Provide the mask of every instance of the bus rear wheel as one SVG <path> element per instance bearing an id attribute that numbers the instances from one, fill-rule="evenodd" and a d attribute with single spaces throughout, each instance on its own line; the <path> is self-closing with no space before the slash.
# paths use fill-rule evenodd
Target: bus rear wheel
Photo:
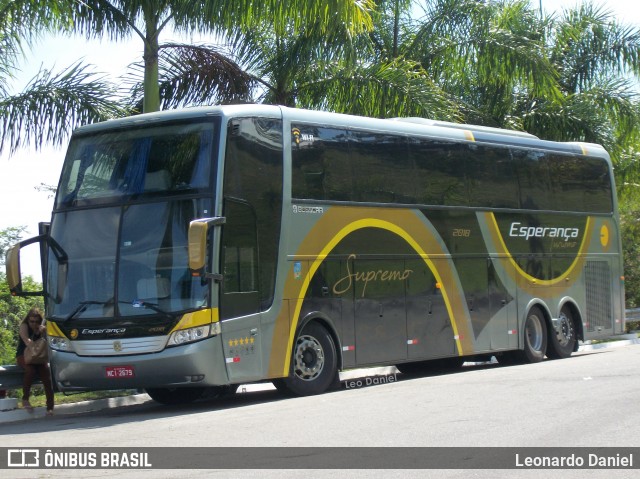
<path id="1" fill-rule="evenodd" d="M 547 331 L 545 319 L 541 309 L 538 307 L 533 307 L 529 312 L 526 319 L 524 327 L 524 349 L 522 355 L 525 362 L 533 363 L 542 361 L 546 353 L 547 345 Z"/>
<path id="2" fill-rule="evenodd" d="M 565 307 L 561 311 L 555 327 L 549 328 L 549 347 L 547 352 L 547 356 L 552 359 L 560 359 L 569 357 L 574 350 L 576 343 L 576 334 L 575 323 L 571 311 Z"/>
<path id="3" fill-rule="evenodd" d="M 153 400 L 159 403 L 167 405 L 174 405 L 191 403 L 202 397 L 206 389 L 202 387 L 192 387 L 190 388 L 148 388 L 144 390 Z"/>
<path id="4" fill-rule="evenodd" d="M 291 361 L 291 369 L 289 377 L 285 378 L 283 382 L 287 389 L 296 395 L 303 396 L 319 394 L 325 391 L 337 380 L 337 357 L 334 342 L 331 336 L 325 328 L 319 324 L 312 322 L 303 328 L 295 341 Z"/>
<path id="5" fill-rule="evenodd" d="M 542 361 L 546 353 L 547 347 L 547 331 L 546 324 L 542 310 L 538 307 L 533 307 L 527 315 L 524 326 L 524 349 L 520 350 L 506 351 L 500 354 L 498 358 L 499 363 L 505 365 L 511 365 L 529 363 L 534 363 Z"/>

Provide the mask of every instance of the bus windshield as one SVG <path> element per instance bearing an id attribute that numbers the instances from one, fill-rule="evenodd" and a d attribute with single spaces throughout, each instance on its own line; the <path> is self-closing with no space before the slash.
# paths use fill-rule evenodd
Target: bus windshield
<path id="1" fill-rule="evenodd" d="M 64 252 L 65 264 L 60 264 L 59 256 L 50 251 L 48 257 L 46 289 L 48 309 L 52 318 L 57 320 L 148 317 L 174 318 L 177 314 L 207 306 L 207 285 L 198 277 L 193 277 L 188 269 L 187 238 L 189 224 L 193 219 L 210 215 L 213 210 L 213 158 L 217 148 L 219 128 L 215 121 L 165 126 L 152 126 L 125 131 L 112 131 L 80 136 L 72 140 L 63 171 L 50 230 L 51 243 Z"/>

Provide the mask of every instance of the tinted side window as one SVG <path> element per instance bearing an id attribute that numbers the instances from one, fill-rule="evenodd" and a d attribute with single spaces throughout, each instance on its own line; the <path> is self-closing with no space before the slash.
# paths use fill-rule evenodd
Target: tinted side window
<path id="1" fill-rule="evenodd" d="M 350 156 L 353 167 L 354 200 L 359 201 L 389 203 L 415 203 L 415 194 L 414 177 L 408 152 L 408 146 L 406 138 L 402 136 L 360 131 L 352 131 L 349 140 Z"/>
<path id="2" fill-rule="evenodd" d="M 410 156 L 415 168 L 416 194 L 417 203 L 439 205 L 464 206 L 468 205 L 467 187 L 465 183 L 465 158 L 468 154 L 466 144 L 457 143 L 428 139 L 413 138 L 408 140 Z"/>
<path id="3" fill-rule="evenodd" d="M 525 209 L 544 210 L 554 210 L 554 205 L 550 183 L 547 157 L 545 152 L 529 150 L 513 150 L 512 155 L 514 160 L 518 184 L 519 185 L 520 207 Z"/>
<path id="4" fill-rule="evenodd" d="M 348 139 L 348 131 L 343 129 L 306 125 L 295 125 L 292 129 L 292 197 L 297 198 L 306 198 L 345 201 L 351 200 L 354 187 L 352 181 L 352 164 L 349 160 Z"/>
<path id="5" fill-rule="evenodd" d="M 605 160 L 594 158 L 581 158 L 583 165 L 583 170 L 585 177 L 585 206 L 590 211 L 608 213 L 613 212 L 612 187 L 612 182 L 608 165 Z"/>
<path id="6" fill-rule="evenodd" d="M 470 206 L 496 208 L 519 208 L 518 191 L 518 184 L 510 151 L 506 148 L 469 144 L 469 155 L 466 162 L 465 174 L 469 188 Z"/>
<path id="7" fill-rule="evenodd" d="M 611 183 L 607 164 L 602 160 L 563 155 L 553 154 L 549 156 L 552 185 L 558 209 L 573 210 L 577 211 L 612 212 Z"/>

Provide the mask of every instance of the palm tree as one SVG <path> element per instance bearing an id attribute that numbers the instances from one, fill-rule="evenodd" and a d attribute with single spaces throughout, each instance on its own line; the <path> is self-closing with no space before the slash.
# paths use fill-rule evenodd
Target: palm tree
<path id="1" fill-rule="evenodd" d="M 502 0 L 487 2 L 479 2 L 475 0 L 433 0 L 423 4 L 424 16 L 418 19 L 399 47 L 400 52 L 407 57 L 417 60 L 440 87 L 458 100 L 467 122 L 522 130 L 519 118 L 512 115 L 513 105 L 523 95 L 533 95 L 552 99 L 559 96 L 556 72 L 552 63 L 545 54 L 544 37 L 546 22 L 540 19 L 537 12 L 531 9 L 527 0 Z"/>
<path id="2" fill-rule="evenodd" d="M 60 145 L 75 126 L 122 115 L 123 111 L 118 102 L 113 100 L 114 89 L 99 76 L 90 72 L 86 66 L 77 63 L 56 74 L 41 70 L 20 93 L 12 94 L 8 85 L 22 52 L 23 43 L 33 39 L 35 31 L 32 26 L 37 24 L 43 29 L 60 27 L 60 18 L 55 15 L 57 9 L 52 7 L 54 0 L 47 8 L 36 0 L 0 0 L 0 152 L 7 146 L 12 153 L 20 146 L 32 144 L 39 149 L 45 141 Z"/>
<path id="3" fill-rule="evenodd" d="M 561 141 L 578 140 L 603 144 L 615 156 L 619 155 L 627 144 L 638 141 L 638 96 L 637 81 L 640 75 L 640 29 L 618 24 L 611 14 L 601 8 L 585 3 L 551 20 L 550 28 L 545 40 L 549 59 L 558 73 L 558 81 L 561 97 L 549 98 L 532 95 L 520 108 L 526 129 L 547 138 Z"/>
<path id="4" fill-rule="evenodd" d="M 143 111 L 155 111 L 160 109 L 159 78 L 158 62 L 160 49 L 159 36 L 170 25 L 175 29 L 183 32 L 208 31 L 221 34 L 241 27 L 249 31 L 265 22 L 270 22 L 274 32 L 284 32 L 291 24 L 296 30 L 311 22 L 318 22 L 324 31 L 331 25 L 342 24 L 351 32 L 358 32 L 369 27 L 371 23 L 369 14 L 370 0 L 266 0 L 257 2 L 253 0 L 206 0 L 195 2 L 187 0 L 71 0 L 71 16 L 76 30 L 90 36 L 108 36 L 114 40 L 133 34 L 141 38 L 144 45 L 144 90 Z M 232 81 L 228 77 L 223 81 Z"/>
<path id="5" fill-rule="evenodd" d="M 256 86 L 256 79 L 235 62 L 230 53 L 217 46 L 170 43 L 161 46 L 162 53 L 158 60 L 160 109 L 178 108 L 182 106 L 228 103 L 241 103 L 249 101 Z M 142 111 L 145 96 L 144 65 L 134 64 L 125 78 L 125 84 L 129 84 L 133 111 Z"/>
<path id="6" fill-rule="evenodd" d="M 348 113 L 380 117 L 399 116 L 426 116 L 452 120 L 458 118 L 456 105 L 429 77 L 417 62 L 379 52 L 371 41 L 386 17 L 377 9 L 373 14 L 375 30 L 354 36 L 342 23 L 335 24 L 328 28 L 315 21 L 297 29 L 293 22 L 283 33 L 273 29 L 272 25 L 265 23 L 248 30 L 237 30 L 230 38 L 230 45 L 226 51 L 210 48 L 196 47 L 199 60 L 194 62 L 184 56 L 168 57 L 170 61 L 161 63 L 161 87 L 166 105 L 188 104 L 189 102 L 206 103 L 246 100 L 300 107 L 319 108 Z M 218 88 L 216 82 L 204 80 L 217 77 L 222 58 L 234 58 L 233 66 L 243 65 L 247 76 L 236 73 L 242 84 L 253 88 L 253 94 L 228 81 L 228 88 Z"/>

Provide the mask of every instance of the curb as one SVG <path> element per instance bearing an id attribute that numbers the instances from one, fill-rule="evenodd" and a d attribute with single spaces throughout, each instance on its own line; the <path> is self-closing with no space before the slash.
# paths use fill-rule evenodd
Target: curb
<path id="1" fill-rule="evenodd" d="M 56 405 L 53 416 L 84 413 L 112 408 L 142 404 L 153 401 L 146 393 L 133 395 Z M 31 413 L 21 409 L 16 409 L 0 411 L 0 424 L 37 419 L 49 419 L 44 407 L 37 407 Z M 340 373 L 340 379 L 344 380 L 369 376 L 395 374 L 398 370 L 393 366 L 351 370 Z M 237 394 L 266 390 L 272 390 L 276 388 L 268 381 L 267 383 L 256 383 L 240 385 L 236 393 Z M 18 399 L 7 399 L 14 402 L 17 406 Z"/>
<path id="2" fill-rule="evenodd" d="M 137 394 L 135 395 L 110 398 L 55 405 L 54 415 L 83 413 L 118 407 L 129 406 L 141 404 L 152 400 L 147 394 Z M 46 414 L 46 408 L 42 407 L 35 407 L 32 413 L 22 409 L 16 409 L 9 411 L 0 412 L 0 424 L 5 423 L 36 419 L 49 418 Z"/>
<path id="3" fill-rule="evenodd" d="M 640 344 L 640 337 L 635 339 L 630 339 L 614 341 L 602 343 L 592 344 L 584 344 L 579 347 L 579 352 L 596 350 L 622 347 L 636 344 Z"/>

